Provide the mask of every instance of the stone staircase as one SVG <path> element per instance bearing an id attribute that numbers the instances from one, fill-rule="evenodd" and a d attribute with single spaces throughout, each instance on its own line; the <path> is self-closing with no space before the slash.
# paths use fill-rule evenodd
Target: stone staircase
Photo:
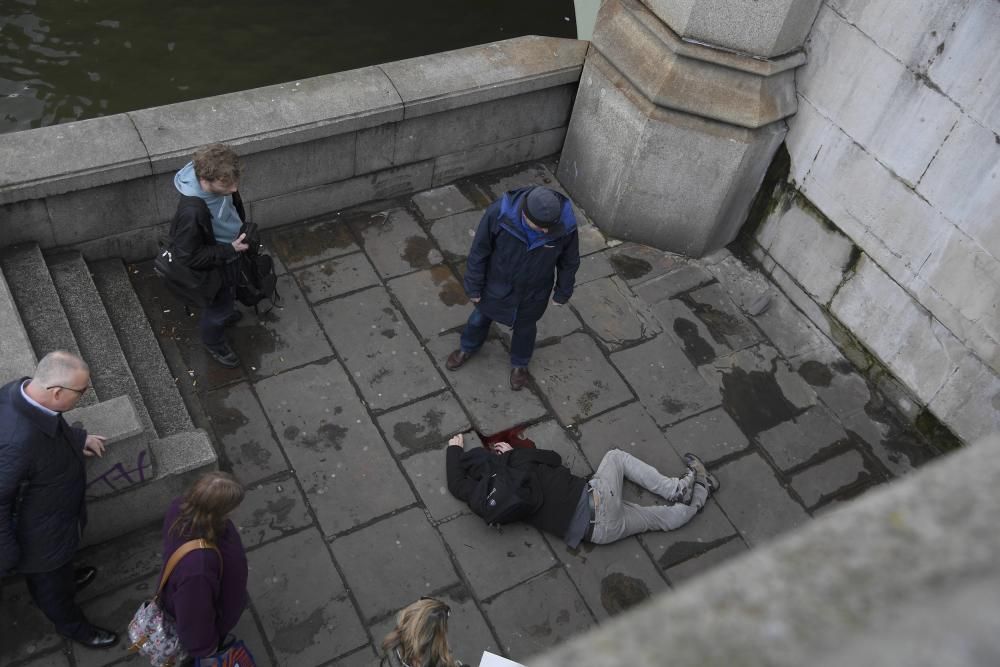
<path id="1" fill-rule="evenodd" d="M 0 248 L 0 384 L 32 372 L 37 359 L 58 348 L 80 354 L 91 367 L 93 390 L 87 394 L 76 409 L 65 414 L 67 421 L 109 438 L 105 456 L 87 460 L 89 524 L 84 536 L 85 545 L 103 542 L 160 519 L 168 502 L 203 471 L 216 468 L 218 461 L 208 434 L 195 427 L 129 279 L 125 265 L 118 258 L 88 264 L 78 252 L 45 257 L 36 244 Z"/>

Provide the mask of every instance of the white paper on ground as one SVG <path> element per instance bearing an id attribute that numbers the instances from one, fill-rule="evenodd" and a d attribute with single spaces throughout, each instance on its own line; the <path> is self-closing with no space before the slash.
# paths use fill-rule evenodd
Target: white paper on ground
<path id="1" fill-rule="evenodd" d="M 521 664 L 491 653 L 487 651 L 484 651 L 479 664 L 479 667 L 526 667 Z"/>

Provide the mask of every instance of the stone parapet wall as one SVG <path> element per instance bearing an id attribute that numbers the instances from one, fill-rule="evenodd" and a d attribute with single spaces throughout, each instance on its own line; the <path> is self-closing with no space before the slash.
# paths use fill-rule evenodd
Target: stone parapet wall
<path id="1" fill-rule="evenodd" d="M 323 214 L 367 201 L 411 193 L 475 173 L 557 153 L 561 149 L 588 43 L 584 41 L 530 36 L 246 91 L 0 136 L 0 246 L 33 241 L 45 249 L 79 248 L 88 259 L 119 256 L 129 260 L 151 257 L 172 216 L 178 198 L 171 179 L 198 146 L 213 142 L 230 143 L 244 158 L 245 174 L 240 187 L 252 219 L 264 228 Z"/>
<path id="2" fill-rule="evenodd" d="M 924 408 L 967 442 L 1000 429 L 1000 225 L 1000 73 L 995 54 L 1000 51 L 1000 7 L 992 0 L 936 2 L 828 0 L 821 9 L 806 46 L 809 62 L 797 73 L 798 113 L 789 120 L 787 179 L 780 179 L 754 233 L 754 252 L 775 279 L 818 324 L 830 332 L 842 326 L 906 387 L 902 402 L 911 401 L 916 413 Z"/>

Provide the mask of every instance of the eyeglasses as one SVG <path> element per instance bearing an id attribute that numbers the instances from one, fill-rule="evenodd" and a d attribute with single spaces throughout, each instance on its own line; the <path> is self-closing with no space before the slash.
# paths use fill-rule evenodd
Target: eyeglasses
<path id="1" fill-rule="evenodd" d="M 46 387 L 47 390 L 56 389 L 62 389 L 78 393 L 81 397 L 89 390 L 93 388 L 93 385 L 88 385 L 82 389 L 77 389 L 60 385 L 54 385 Z"/>
<path id="2" fill-rule="evenodd" d="M 450 607 L 445 603 L 435 598 L 427 596 L 421 596 L 419 600 L 425 600 L 434 602 L 438 604 L 442 605 L 446 617 L 450 617 Z"/>

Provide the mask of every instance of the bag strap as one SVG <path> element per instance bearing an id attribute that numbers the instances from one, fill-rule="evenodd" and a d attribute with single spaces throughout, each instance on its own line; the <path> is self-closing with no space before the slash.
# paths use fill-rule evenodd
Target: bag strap
<path id="1" fill-rule="evenodd" d="M 176 549 L 167 562 L 162 573 L 155 598 L 159 597 L 169 577 L 179 562 L 187 555 L 193 551 L 203 549 L 212 549 L 218 554 L 220 561 L 220 574 L 223 566 L 221 553 L 216 546 L 203 539 L 194 539 L 186 542 Z"/>

